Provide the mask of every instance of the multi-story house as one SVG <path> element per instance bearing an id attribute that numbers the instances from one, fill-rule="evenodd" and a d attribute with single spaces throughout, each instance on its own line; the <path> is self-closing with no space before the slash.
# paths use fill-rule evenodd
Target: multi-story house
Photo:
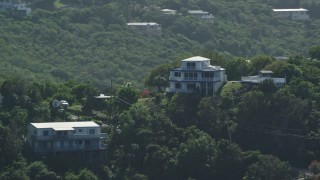
<path id="1" fill-rule="evenodd" d="M 214 16 L 208 12 L 200 10 L 189 10 L 188 13 L 190 16 L 198 18 L 207 23 L 213 23 L 214 21 Z"/>
<path id="2" fill-rule="evenodd" d="M 279 17 L 284 18 L 288 18 L 294 20 L 302 20 L 309 19 L 309 15 L 307 14 L 308 10 L 306 9 L 300 8 L 298 9 L 273 9 L 274 14 Z"/>
<path id="3" fill-rule="evenodd" d="M 99 125 L 92 121 L 84 121 L 82 122 L 56 122 L 34 123 L 30 123 L 28 126 L 28 131 L 27 140 L 29 145 L 33 152 L 40 153 L 62 152 L 73 151 L 78 151 L 85 150 L 89 151 L 105 149 L 104 141 L 108 138 L 106 133 L 101 133 L 101 129 Z"/>
<path id="4" fill-rule="evenodd" d="M 127 26 L 130 28 L 139 32 L 150 34 L 157 35 L 161 34 L 161 25 L 157 24 L 159 23 L 151 22 L 134 22 L 130 23 L 127 23 Z"/>
<path id="5" fill-rule="evenodd" d="M 258 84 L 264 81 L 265 80 L 272 80 L 276 87 L 282 87 L 286 82 L 286 78 L 280 78 L 272 77 L 273 73 L 274 72 L 270 71 L 263 70 L 261 71 L 260 71 L 259 75 L 253 76 L 244 76 L 241 78 L 241 82 L 244 83 Z"/>
<path id="6" fill-rule="evenodd" d="M 31 8 L 27 7 L 26 3 L 24 3 L 19 0 L 0 0 L 0 9 L 3 10 L 15 10 L 24 14 L 25 15 L 29 15 L 31 12 L 32 11 Z"/>
<path id="7" fill-rule="evenodd" d="M 207 95 L 214 94 L 227 80 L 227 76 L 224 69 L 219 66 L 214 66 L 210 65 L 210 59 L 198 56 L 195 56 L 181 61 L 181 67 L 170 71 L 169 80 L 169 88 L 167 88 L 167 92 L 170 93 L 180 92 L 187 93 L 199 93 Z"/>

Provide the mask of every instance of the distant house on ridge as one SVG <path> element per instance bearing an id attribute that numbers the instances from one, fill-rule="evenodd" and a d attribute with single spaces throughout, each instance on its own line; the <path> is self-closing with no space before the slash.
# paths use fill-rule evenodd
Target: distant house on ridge
<path id="1" fill-rule="evenodd" d="M 304 20 L 309 19 L 309 15 L 307 14 L 308 10 L 306 9 L 301 8 L 297 9 L 273 9 L 274 14 L 278 17 L 291 19 L 294 20 Z"/>
<path id="2" fill-rule="evenodd" d="M 213 23 L 214 21 L 214 16 L 208 12 L 200 10 L 189 10 L 188 13 L 190 16 L 198 18 L 202 20 L 207 23 Z"/>
<path id="3" fill-rule="evenodd" d="M 30 15 L 31 11 L 32 11 L 31 8 L 27 7 L 27 4 L 25 3 L 21 3 L 20 0 L 0 0 L 0 10 L 15 10 L 19 12 L 21 12 L 21 14 L 26 15 Z"/>
<path id="4" fill-rule="evenodd" d="M 157 24 L 159 23 L 151 22 L 130 22 L 132 23 L 127 23 L 127 26 L 132 29 L 136 31 L 144 33 L 157 35 L 161 34 L 161 25 Z"/>

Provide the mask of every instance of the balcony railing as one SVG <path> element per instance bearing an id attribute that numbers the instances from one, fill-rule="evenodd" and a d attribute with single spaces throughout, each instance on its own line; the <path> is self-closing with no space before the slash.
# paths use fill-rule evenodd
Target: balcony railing
<path id="1" fill-rule="evenodd" d="M 48 140 L 61 139 L 84 139 L 107 138 L 107 133 L 101 133 L 99 134 L 77 134 L 61 135 L 54 135 L 42 136 L 38 136 L 32 135 L 31 138 L 33 140 L 44 141 Z"/>
<path id="2" fill-rule="evenodd" d="M 219 77 L 213 77 L 209 78 L 199 77 L 179 77 L 171 76 L 170 75 L 169 80 L 182 81 L 205 81 L 214 82 L 219 81 L 222 79 Z"/>

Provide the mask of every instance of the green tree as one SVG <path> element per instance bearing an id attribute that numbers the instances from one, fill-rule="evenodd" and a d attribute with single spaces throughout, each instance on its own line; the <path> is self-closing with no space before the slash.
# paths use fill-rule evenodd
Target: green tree
<path id="1" fill-rule="evenodd" d="M 315 59 L 320 60 L 320 46 L 313 46 L 315 47 L 311 47 L 309 50 L 309 56 L 313 59 Z"/>
<path id="2" fill-rule="evenodd" d="M 248 167 L 248 169 L 244 178 L 245 180 L 254 179 L 263 179 L 268 180 L 281 179 L 285 180 L 288 179 L 288 180 L 292 178 L 292 174 L 290 172 L 290 167 L 288 163 L 287 162 L 283 162 L 276 157 L 269 155 L 262 155 L 261 157 L 260 155 L 258 162 L 256 162 L 252 164 Z"/>
<path id="3" fill-rule="evenodd" d="M 87 169 L 83 169 L 79 172 L 78 177 L 78 179 L 81 180 L 98 180 L 98 177 L 91 171 Z"/>

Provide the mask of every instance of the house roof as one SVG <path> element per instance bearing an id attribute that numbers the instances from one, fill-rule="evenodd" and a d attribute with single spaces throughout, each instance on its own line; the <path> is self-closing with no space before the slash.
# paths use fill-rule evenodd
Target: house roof
<path id="1" fill-rule="evenodd" d="M 298 8 L 300 9 L 273 9 L 274 12 L 299 12 L 297 11 L 301 12 L 305 12 L 309 10 L 302 8 Z"/>
<path id="2" fill-rule="evenodd" d="M 188 10 L 188 13 L 191 14 L 208 14 L 209 12 L 204 11 L 200 10 Z"/>
<path id="3" fill-rule="evenodd" d="M 176 12 L 176 10 L 168 9 L 163 9 L 160 11 L 167 12 Z"/>
<path id="4" fill-rule="evenodd" d="M 73 130 L 73 128 L 82 127 L 99 127 L 99 125 L 92 121 L 83 121 L 79 122 L 53 122 L 35 123 L 29 123 L 36 128 L 40 129 L 43 128 L 51 128 L 55 130 Z"/>
<path id="5" fill-rule="evenodd" d="M 187 62 L 202 61 L 206 61 L 210 60 L 210 59 L 203 57 L 199 56 L 195 56 L 193 57 L 192 57 L 182 60 L 183 62 Z"/>
<path id="6" fill-rule="evenodd" d="M 131 23 L 127 23 L 128 26 L 147 26 L 148 25 L 153 26 L 160 25 L 154 22 L 133 22 Z"/>
<path id="7" fill-rule="evenodd" d="M 272 74 L 273 72 L 274 71 L 266 70 L 261 70 L 260 73 L 265 74 Z"/>

